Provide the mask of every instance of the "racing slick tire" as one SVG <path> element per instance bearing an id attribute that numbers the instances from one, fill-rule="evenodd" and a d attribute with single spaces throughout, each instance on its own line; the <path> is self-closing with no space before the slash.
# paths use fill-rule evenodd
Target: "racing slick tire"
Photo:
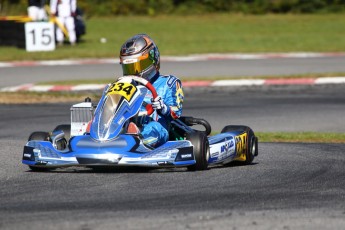
<path id="1" fill-rule="evenodd" d="M 258 139 L 255 135 L 253 131 L 250 127 L 242 125 L 227 125 L 229 126 L 225 126 L 222 130 L 221 133 L 228 132 L 234 132 L 236 131 L 245 132 L 248 134 L 246 142 L 247 143 L 246 154 L 246 159 L 243 163 L 246 165 L 251 164 L 254 159 L 255 156 L 258 156 Z"/>
<path id="2" fill-rule="evenodd" d="M 35 132 L 31 133 L 31 134 L 28 139 L 28 141 L 35 140 L 46 141 L 50 141 L 50 134 L 47 132 L 43 132 L 37 131 L 39 132 Z"/>
<path id="3" fill-rule="evenodd" d="M 193 152 L 196 162 L 196 164 L 187 167 L 188 170 L 193 171 L 197 171 L 206 170 L 208 167 L 208 161 L 210 157 L 209 143 L 208 141 L 207 134 L 206 136 L 204 132 L 194 132 L 187 135 L 187 140 L 188 140 L 192 143 L 193 147 Z"/>
<path id="4" fill-rule="evenodd" d="M 43 132 L 37 131 L 39 132 L 34 132 L 29 136 L 28 141 L 36 140 L 41 141 L 51 141 L 50 134 L 47 132 Z M 48 168 L 44 168 L 33 166 L 30 165 L 29 167 L 32 171 L 39 172 L 49 171 L 49 169 Z"/>
<path id="5" fill-rule="evenodd" d="M 58 125 L 53 131 L 54 133 L 54 131 L 58 131 L 60 130 L 64 132 L 66 141 L 67 141 L 67 144 L 70 138 L 71 129 L 71 125 L 69 124 L 60 124 L 62 125 Z"/>
<path id="6" fill-rule="evenodd" d="M 62 125 L 58 125 L 53 131 L 63 131 L 64 133 L 64 139 L 63 139 L 57 143 L 57 149 L 61 150 L 65 150 L 63 149 L 67 148 L 70 138 L 71 129 L 71 125 L 69 124 L 60 124 Z"/>

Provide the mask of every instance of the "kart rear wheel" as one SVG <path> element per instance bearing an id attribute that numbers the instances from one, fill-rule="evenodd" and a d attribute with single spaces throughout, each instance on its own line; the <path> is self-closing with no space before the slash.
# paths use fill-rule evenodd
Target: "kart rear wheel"
<path id="1" fill-rule="evenodd" d="M 243 125 L 228 125 L 226 126 L 222 129 L 221 133 L 228 132 L 234 132 L 238 131 L 242 132 L 246 132 L 249 130 L 247 129 L 251 129 L 247 126 Z"/>
<path id="2" fill-rule="evenodd" d="M 210 157 L 210 155 L 209 144 L 208 139 L 204 132 L 194 132 L 187 135 L 187 140 L 188 140 L 192 143 L 193 147 L 193 153 L 195 157 L 196 163 L 196 164 L 187 167 L 189 171 L 193 171 L 206 170 L 208 166 L 208 161 Z"/>
<path id="3" fill-rule="evenodd" d="M 51 141 L 50 134 L 47 132 L 43 132 L 37 131 L 39 132 L 34 132 L 29 136 L 28 141 L 36 140 L 41 141 Z M 32 171 L 39 172 L 49 171 L 49 169 L 47 168 L 38 167 L 29 165 L 29 167 Z"/>
<path id="4" fill-rule="evenodd" d="M 258 139 L 254 134 L 253 130 L 250 127 L 242 125 L 228 125 L 222 129 L 221 133 L 228 132 L 234 132 L 236 131 L 245 132 L 248 134 L 246 142 L 247 143 L 246 154 L 246 159 L 243 163 L 247 165 L 253 163 L 251 162 L 255 159 L 253 158 L 258 155 Z"/>

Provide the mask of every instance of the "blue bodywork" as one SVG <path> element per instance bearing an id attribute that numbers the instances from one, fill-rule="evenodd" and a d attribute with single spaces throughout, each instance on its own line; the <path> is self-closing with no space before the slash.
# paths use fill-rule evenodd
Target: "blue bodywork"
<path id="1" fill-rule="evenodd" d="M 69 151 L 60 151 L 56 149 L 50 141 L 29 141 L 24 148 L 23 157 L 23 164 L 34 166 L 55 168 L 59 167 L 76 166 L 94 166 L 98 165 L 111 166 L 129 166 L 131 165 L 149 167 L 175 167 L 192 165 L 196 163 L 193 153 L 193 146 L 190 141 L 186 140 L 172 141 L 168 141 L 163 145 L 155 149 L 151 149 L 144 145 L 137 136 L 123 134 L 110 141 L 104 142 L 99 142 L 95 140 L 89 135 L 85 135 L 73 137 L 70 141 Z M 236 156 L 234 133 L 223 133 L 209 137 L 210 149 L 210 157 L 208 161 L 210 165 L 215 164 L 231 162 Z"/>
<path id="2" fill-rule="evenodd" d="M 106 87 L 94 113 L 89 132 L 71 137 L 66 147 L 62 149 L 58 148 L 54 137 L 64 133 L 52 133 L 50 141 L 42 140 L 29 140 L 24 148 L 22 163 L 37 168 L 55 168 L 73 166 L 133 166 L 156 167 L 184 167 L 196 164 L 196 158 L 193 151 L 193 146 L 191 142 L 182 138 L 171 140 L 156 148 L 153 148 L 144 144 L 140 135 L 127 133 L 126 127 L 131 119 L 135 117 L 137 121 L 139 116 L 142 111 L 144 98 L 147 92 L 147 88 L 141 85 L 136 85 L 126 82 L 117 82 Z M 241 141 L 240 132 L 228 132 L 208 137 L 209 143 L 209 152 L 208 165 L 217 164 L 229 162 L 240 156 L 238 150 L 236 142 Z M 186 126 L 186 129 L 193 130 Z"/>
<path id="3" fill-rule="evenodd" d="M 123 165 L 134 165 L 151 167 L 166 166 L 182 166 L 191 165 L 195 163 L 192 146 L 189 141 L 170 141 L 156 149 L 150 149 L 143 145 L 138 137 L 130 135 L 121 135 L 112 141 L 104 142 L 98 142 L 89 135 L 73 137 L 70 142 L 70 151 L 62 152 L 54 148 L 51 142 L 47 141 L 29 141 L 24 149 L 23 159 L 23 163 L 29 165 L 52 167 L 58 167 L 82 165 L 106 165 L 110 166 Z M 184 157 L 188 155 L 190 157 Z"/>

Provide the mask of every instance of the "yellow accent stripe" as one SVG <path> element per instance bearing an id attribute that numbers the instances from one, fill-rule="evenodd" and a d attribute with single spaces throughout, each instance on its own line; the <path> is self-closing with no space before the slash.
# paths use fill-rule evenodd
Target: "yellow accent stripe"
<path id="1" fill-rule="evenodd" d="M 149 137 L 143 140 L 144 145 L 145 144 L 148 144 L 149 145 L 153 143 L 157 142 L 158 138 L 150 137 Z"/>
<path id="2" fill-rule="evenodd" d="M 56 24 L 62 31 L 67 38 L 69 37 L 68 31 L 67 30 L 63 24 L 51 13 L 50 8 L 48 5 L 45 5 L 44 8 L 50 17 L 50 21 Z"/>

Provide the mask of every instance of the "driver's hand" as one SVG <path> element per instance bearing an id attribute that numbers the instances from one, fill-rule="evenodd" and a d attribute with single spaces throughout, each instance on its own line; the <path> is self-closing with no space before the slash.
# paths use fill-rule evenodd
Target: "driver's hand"
<path id="1" fill-rule="evenodd" d="M 157 98 L 152 99 L 152 108 L 155 110 L 161 111 L 159 112 L 164 115 L 168 112 L 167 106 L 164 103 L 163 99 L 159 96 L 155 97 Z"/>

